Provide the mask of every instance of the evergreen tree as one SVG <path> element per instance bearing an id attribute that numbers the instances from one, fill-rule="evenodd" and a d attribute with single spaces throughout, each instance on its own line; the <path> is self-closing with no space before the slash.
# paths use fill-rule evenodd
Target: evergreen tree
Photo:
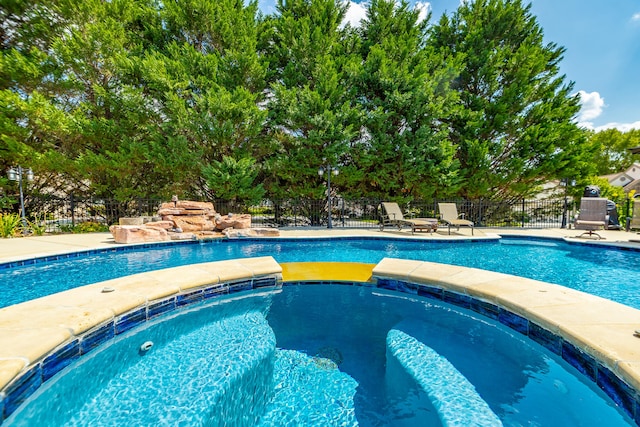
<path id="1" fill-rule="evenodd" d="M 410 9 L 406 1 L 399 3 L 393 0 L 372 0 L 366 18 L 360 31 L 362 65 L 354 68 L 351 76 L 357 84 L 355 96 L 365 112 L 360 139 L 351 146 L 356 173 L 351 175 L 349 185 L 353 193 L 387 199 L 408 198 L 422 198 L 452 194 L 456 188 L 456 163 L 453 159 L 454 149 L 448 137 L 448 129 L 443 119 L 451 114 L 451 107 L 455 107 L 456 94 L 448 85 L 459 65 L 455 58 L 444 58 L 425 44 L 425 29 L 428 21 L 418 22 L 418 11 Z"/>
<path id="2" fill-rule="evenodd" d="M 274 143 L 274 154 L 266 163 L 267 170 L 266 183 L 271 195 L 277 197 L 297 197 L 312 200 L 323 200 L 325 179 L 318 176 L 318 168 L 328 163 L 339 167 L 343 166 L 349 142 L 355 137 L 354 125 L 357 121 L 358 113 L 349 94 L 345 70 L 350 58 L 344 47 L 346 31 L 340 27 L 346 11 L 345 3 L 337 0 L 279 0 L 277 4 L 277 15 L 263 23 L 263 40 L 264 54 L 268 61 L 270 87 L 267 106 L 269 110 L 269 133 Z M 349 175 L 348 169 L 343 169 L 341 176 Z M 340 188 L 340 176 L 335 182 L 336 188 Z"/>
<path id="3" fill-rule="evenodd" d="M 447 58 L 464 57 L 464 67 L 453 85 L 459 93 L 461 109 L 459 113 L 443 119 L 452 127 L 452 140 L 457 146 L 456 158 L 460 161 L 461 173 L 464 183 L 459 194 L 467 198 L 486 197 L 508 198 L 527 196 L 535 192 L 538 184 L 554 178 L 587 175 L 592 153 L 584 143 L 584 133 L 574 124 L 574 117 L 580 109 L 578 95 L 571 95 L 572 83 L 566 84 L 558 69 L 564 50 L 552 43 L 544 45 L 542 31 L 530 10 L 530 5 L 524 7 L 520 0 L 478 0 L 463 3 L 452 17 L 443 16 L 430 34 L 430 44 L 444 53 Z"/>
<path id="4" fill-rule="evenodd" d="M 141 64 L 140 72 L 149 92 L 166 118 L 162 126 L 164 133 L 183 139 L 194 159 L 190 166 L 194 178 L 190 187 L 197 195 L 218 198 L 224 196 L 208 186 L 203 173 L 213 164 L 220 164 L 226 156 L 239 161 L 244 158 L 260 156 L 263 150 L 262 132 L 267 113 L 258 105 L 262 100 L 264 85 L 264 67 L 257 56 L 257 5 L 255 1 L 245 6 L 242 0 L 191 0 L 166 3 L 161 10 L 161 20 L 167 33 L 161 39 L 164 43 L 147 54 Z M 246 179 L 244 175 L 230 179 Z"/>

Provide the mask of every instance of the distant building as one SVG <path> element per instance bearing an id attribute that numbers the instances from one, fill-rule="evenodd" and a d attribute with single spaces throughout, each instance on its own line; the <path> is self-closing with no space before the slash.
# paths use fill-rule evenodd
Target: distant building
<path id="1" fill-rule="evenodd" d="M 614 174 L 602 176 L 602 178 L 607 179 L 610 184 L 615 186 L 619 186 L 623 188 L 626 193 L 628 193 L 632 190 L 635 190 L 636 193 L 640 193 L 640 163 L 635 163 L 626 170 L 622 172 Z"/>

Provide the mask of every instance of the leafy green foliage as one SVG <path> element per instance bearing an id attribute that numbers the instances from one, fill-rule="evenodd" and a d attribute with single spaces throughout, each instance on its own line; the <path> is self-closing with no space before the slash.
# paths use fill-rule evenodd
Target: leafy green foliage
<path id="1" fill-rule="evenodd" d="M 230 201 L 234 203 L 241 203 L 246 205 L 257 204 L 261 201 L 265 193 L 263 186 L 255 182 L 258 174 L 258 170 L 255 166 L 255 160 L 251 158 L 245 158 L 238 160 L 228 156 L 224 156 L 222 161 L 215 161 L 210 165 L 204 167 L 202 173 L 209 189 L 215 199 L 221 199 Z"/>
<path id="2" fill-rule="evenodd" d="M 92 221 L 84 221 L 86 222 L 81 222 L 74 225 L 69 224 L 65 225 L 60 225 L 59 228 L 61 232 L 66 233 L 80 234 L 84 233 L 107 232 L 109 231 L 109 227 L 107 225 Z"/>
<path id="3" fill-rule="evenodd" d="M 406 1 L 372 0 L 362 27 L 342 26 L 348 4 L 340 0 L 277 0 L 275 15 L 260 16 L 256 0 L 188 0 L 171 2 L 112 0 L 11 0 L 0 9 L 0 166 L 27 165 L 37 171 L 38 181 L 32 189 L 114 198 L 123 203 L 133 198 L 202 198 L 221 197 L 240 204 L 261 198 L 300 198 L 315 204 L 326 197 L 326 177 L 318 177 L 317 169 L 330 163 L 341 171 L 331 184 L 335 195 L 403 200 L 432 197 L 520 197 L 533 193 L 543 181 L 560 178 L 581 180 L 595 173 L 593 158 L 601 151 L 612 169 L 630 160 L 623 148 L 637 142 L 637 135 L 589 136 L 572 121 L 580 106 L 557 69 L 564 49 L 543 43 L 542 33 L 530 10 L 519 1 L 483 0 L 462 3 L 457 12 L 432 26 L 428 19 L 421 22 Z M 3 197 L 11 197 L 15 188 L 2 181 Z"/>
<path id="4" fill-rule="evenodd" d="M 453 159 L 454 147 L 450 142 L 448 128 L 442 119 L 452 113 L 458 95 L 450 89 L 449 83 L 459 66 L 453 61 L 447 63 L 441 55 L 424 45 L 426 22 L 419 24 L 417 11 L 410 10 L 406 1 L 399 4 L 392 0 L 373 0 L 370 6 L 366 21 L 360 31 L 362 42 L 360 49 L 362 65 L 354 70 L 355 92 L 363 110 L 362 137 L 352 145 L 352 155 L 355 173 L 350 176 L 349 187 L 352 193 L 397 200 L 403 198 L 421 198 L 454 194 L 457 188 L 456 172 L 457 164 Z"/>
<path id="5" fill-rule="evenodd" d="M 45 234 L 46 230 L 46 223 L 39 218 L 40 217 L 36 217 L 31 220 L 27 220 L 27 225 L 28 231 L 34 235 L 39 236 L 41 236 Z"/>
<path id="6" fill-rule="evenodd" d="M 22 224 L 20 215 L 8 213 L 3 213 L 5 214 L 0 214 L 0 237 L 5 238 L 18 236 L 22 231 Z"/>
<path id="7" fill-rule="evenodd" d="M 324 164 L 340 165 L 344 162 L 349 142 L 355 138 L 359 111 L 349 93 L 350 83 L 344 70 L 351 60 L 344 47 L 346 33 L 339 28 L 345 13 L 345 4 L 334 0 L 305 0 L 283 1 L 279 0 L 277 5 L 278 15 L 263 24 L 266 40 L 261 41 L 267 48 L 265 54 L 271 66 L 270 75 L 270 98 L 268 103 L 269 115 L 268 131 L 273 143 L 272 154 L 265 159 L 265 183 L 270 194 L 279 197 L 298 197 L 318 200 L 324 197 L 324 179 L 318 176 L 317 170 Z M 340 185 L 339 178 L 335 183 L 337 189 Z"/>
<path id="8" fill-rule="evenodd" d="M 558 67 L 564 51 L 554 44 L 544 44 L 542 31 L 530 10 L 530 5 L 525 7 L 521 1 L 489 0 L 464 2 L 451 18 L 444 16 L 433 29 L 430 41 L 449 58 L 463 57 L 463 68 L 455 80 L 455 88 L 459 92 L 461 109 L 456 114 L 444 119 L 453 127 L 452 140 L 457 146 L 456 157 L 460 162 L 464 185 L 460 194 L 469 198 L 498 196 L 502 198 L 528 196 L 541 183 L 558 176 L 559 172 L 571 166 L 573 175 L 584 176 L 591 153 L 585 149 L 584 134 L 572 120 L 580 108 L 577 95 L 571 95 L 572 84 L 565 84 Z"/>
<path id="9" fill-rule="evenodd" d="M 640 146 L 640 130 L 632 130 L 624 133 L 616 129 L 610 129 L 594 133 L 590 133 L 589 138 L 590 143 L 596 145 L 597 149 L 594 164 L 597 166 L 597 175 L 605 175 L 623 172 L 631 166 L 635 162 L 640 162 L 640 156 L 632 154 L 628 149 Z"/>

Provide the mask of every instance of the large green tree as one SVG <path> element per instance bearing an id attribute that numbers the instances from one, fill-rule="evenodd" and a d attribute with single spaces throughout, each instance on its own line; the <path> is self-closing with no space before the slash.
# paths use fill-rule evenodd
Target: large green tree
<path id="1" fill-rule="evenodd" d="M 270 84 L 267 107 L 269 111 L 269 130 L 274 146 L 274 154 L 266 162 L 267 171 L 266 182 L 270 194 L 276 197 L 296 197 L 318 200 L 323 199 L 324 180 L 317 175 L 319 167 L 328 164 L 342 168 L 348 146 L 355 136 L 355 126 L 358 116 L 358 110 L 349 94 L 349 82 L 344 71 L 351 58 L 345 47 L 346 29 L 340 27 L 346 12 L 346 5 L 338 0 L 278 0 L 277 5 L 277 15 L 264 21 L 263 28 L 264 39 L 262 43 L 264 54 L 269 63 L 269 80 Z M 334 187 L 340 188 L 340 179 L 336 179 Z M 342 169 L 342 175 L 349 175 L 348 169 Z"/>
<path id="2" fill-rule="evenodd" d="M 418 11 L 411 9 L 406 1 L 399 3 L 393 0 L 372 0 L 366 18 L 359 32 L 361 41 L 359 47 L 360 63 L 351 69 L 355 88 L 353 95 L 364 111 L 360 138 L 352 144 L 351 155 L 355 172 L 349 178 L 350 193 L 387 199 L 410 198 L 422 198 L 454 194 L 457 187 L 456 173 L 457 165 L 453 158 L 454 147 L 449 138 L 449 130 L 443 118 L 448 117 L 456 106 L 457 94 L 450 89 L 450 81 L 459 68 L 459 61 L 451 57 L 446 58 L 424 43 L 427 20 L 420 22 Z"/>
<path id="3" fill-rule="evenodd" d="M 626 132 L 622 132 L 616 129 L 609 129 L 597 132 L 590 132 L 589 137 L 589 141 L 597 146 L 596 157 L 595 155 L 594 162 L 597 167 L 596 175 L 605 175 L 623 172 L 635 162 L 640 162 L 640 156 L 632 154 L 628 149 L 640 146 L 640 130 L 631 130 Z"/>
<path id="4" fill-rule="evenodd" d="M 174 193 L 191 196 L 215 196 L 202 177 L 202 171 L 210 163 L 228 156 L 243 158 L 253 153 L 255 136 L 259 134 L 266 115 L 256 104 L 262 90 L 263 69 L 256 52 L 256 2 L 246 5 L 240 0 L 167 2 L 114 0 L 110 2 L 69 0 L 61 3 L 41 3 L 35 10 L 45 9 L 60 16 L 50 32 L 27 31 L 27 26 L 17 27 L 17 34 L 2 53 L 2 75 L 12 82 L 0 95 L 3 137 L 14 154 L 26 148 L 41 154 L 43 168 L 57 171 L 57 182 L 64 182 L 67 190 L 77 191 L 85 186 L 88 193 L 102 197 L 126 200 L 136 197 L 167 197 Z"/>
<path id="5" fill-rule="evenodd" d="M 447 58 L 465 57 L 462 70 L 454 81 L 454 86 L 459 93 L 461 108 L 458 113 L 444 119 L 452 128 L 451 138 L 457 147 L 456 157 L 459 161 L 464 184 L 459 195 L 470 198 L 481 197 L 519 197 L 531 195 L 541 183 L 555 178 L 587 175 L 592 155 L 586 148 L 584 134 L 573 121 L 580 108 L 578 96 L 572 94 L 572 83 L 565 83 L 565 77 L 559 74 L 559 66 L 564 50 L 553 43 L 545 44 L 542 31 L 530 9 L 530 5 L 524 6 L 520 0 L 478 0 L 463 3 L 452 16 L 443 16 L 433 28 L 429 40 L 431 45 L 445 54 Z"/>
<path id="6" fill-rule="evenodd" d="M 206 0 L 190 0 L 182 2 L 167 2 L 159 11 L 164 33 L 153 48 L 146 51 L 138 71 L 148 93 L 163 115 L 162 132 L 169 137 L 186 142 L 186 155 L 191 154 L 193 159 L 187 167 L 191 173 L 191 182 L 183 185 L 182 192 L 200 197 L 218 198 L 224 196 L 208 185 L 203 173 L 210 165 L 229 157 L 238 162 L 245 158 L 260 158 L 263 154 L 264 139 L 262 134 L 267 112 L 258 106 L 263 97 L 265 68 L 257 54 L 257 2 L 246 4 L 241 0 L 222 0 L 214 2 Z M 239 176 L 230 179 L 246 180 L 246 176 Z"/>

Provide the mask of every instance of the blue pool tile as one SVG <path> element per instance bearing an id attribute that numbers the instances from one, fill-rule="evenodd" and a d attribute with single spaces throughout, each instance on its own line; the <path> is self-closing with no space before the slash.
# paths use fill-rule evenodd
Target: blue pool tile
<path id="1" fill-rule="evenodd" d="M 593 381 L 596 382 L 597 365 L 595 359 L 570 343 L 564 340 L 562 341 L 562 358 Z"/>
<path id="2" fill-rule="evenodd" d="M 473 298 L 472 298 L 470 302 L 470 308 L 474 311 L 480 314 L 495 320 L 498 320 L 500 309 L 499 307 L 491 303 Z"/>
<path id="3" fill-rule="evenodd" d="M 139 309 L 132 311 L 122 316 L 116 320 L 115 325 L 115 333 L 120 334 L 146 321 L 146 316 L 147 314 L 146 307 L 144 307 Z"/>
<path id="4" fill-rule="evenodd" d="M 32 368 L 13 383 L 5 390 L 4 411 L 4 416 L 7 417 L 13 413 L 42 383 L 42 372 L 40 363 Z"/>
<path id="5" fill-rule="evenodd" d="M 297 282 L 297 284 L 302 285 L 323 285 L 327 283 L 325 281 L 317 280 L 310 280 L 308 281 L 303 281 Z"/>
<path id="6" fill-rule="evenodd" d="M 417 290 L 417 295 L 420 296 L 438 300 L 443 300 L 444 296 L 444 292 L 442 288 L 427 285 L 419 284 Z"/>
<path id="7" fill-rule="evenodd" d="M 253 288 L 272 287 L 276 286 L 277 285 L 277 281 L 276 277 L 265 277 L 263 278 L 254 279 L 253 282 Z"/>
<path id="8" fill-rule="evenodd" d="M 80 343 L 80 350 L 81 354 L 85 354 L 97 347 L 107 342 L 115 336 L 115 324 L 113 320 L 109 322 L 100 326 L 96 329 L 85 334 L 84 335 Z"/>
<path id="9" fill-rule="evenodd" d="M 222 295 L 228 294 L 228 286 L 221 284 L 216 284 L 216 285 L 208 287 L 203 290 L 203 298 L 206 299 L 216 297 Z"/>
<path id="10" fill-rule="evenodd" d="M 618 405 L 630 416 L 634 418 L 634 408 L 635 402 L 633 389 L 623 382 L 614 374 L 608 369 L 600 365 L 597 371 L 597 385 Z"/>
<path id="11" fill-rule="evenodd" d="M 416 295 L 418 294 L 418 285 L 416 284 L 403 281 L 398 281 L 397 285 L 398 285 L 397 289 L 396 290 L 400 292 Z"/>
<path id="12" fill-rule="evenodd" d="M 284 281 L 283 284 L 283 286 L 297 286 L 303 284 L 298 281 Z"/>
<path id="13" fill-rule="evenodd" d="M 562 338 L 555 334 L 532 322 L 530 322 L 529 327 L 529 337 L 536 342 L 549 350 L 554 353 L 558 355 L 562 355 Z"/>
<path id="14" fill-rule="evenodd" d="M 498 315 L 498 321 L 503 324 L 520 333 L 524 335 L 528 335 L 529 325 L 529 320 L 510 311 L 501 308 Z"/>
<path id="15" fill-rule="evenodd" d="M 76 339 L 71 342 L 58 349 L 53 353 L 49 354 L 44 360 L 42 364 L 42 375 L 43 381 L 46 381 L 58 372 L 79 358 L 80 354 L 80 341 Z"/>
<path id="16" fill-rule="evenodd" d="M 172 297 L 166 299 L 149 304 L 147 311 L 147 316 L 149 319 L 157 316 L 161 314 L 166 313 L 175 309 L 176 307 L 176 297 Z"/>
<path id="17" fill-rule="evenodd" d="M 252 280 L 245 280 L 247 281 L 242 281 L 233 283 L 229 283 L 228 287 L 228 291 L 230 294 L 233 293 L 253 289 L 253 287 Z"/>
<path id="18" fill-rule="evenodd" d="M 379 278 L 377 281 L 377 287 L 382 289 L 393 290 L 397 290 L 399 285 L 398 283 L 399 281 L 394 279 L 384 278 Z"/>
<path id="19" fill-rule="evenodd" d="M 467 295 L 445 290 L 443 296 L 444 302 L 448 303 L 464 308 L 470 308 L 471 304 L 471 297 Z"/>
<path id="20" fill-rule="evenodd" d="M 196 289 L 198 290 L 176 295 L 176 305 L 177 307 L 188 305 L 200 301 L 204 298 L 204 294 L 203 289 Z"/>

